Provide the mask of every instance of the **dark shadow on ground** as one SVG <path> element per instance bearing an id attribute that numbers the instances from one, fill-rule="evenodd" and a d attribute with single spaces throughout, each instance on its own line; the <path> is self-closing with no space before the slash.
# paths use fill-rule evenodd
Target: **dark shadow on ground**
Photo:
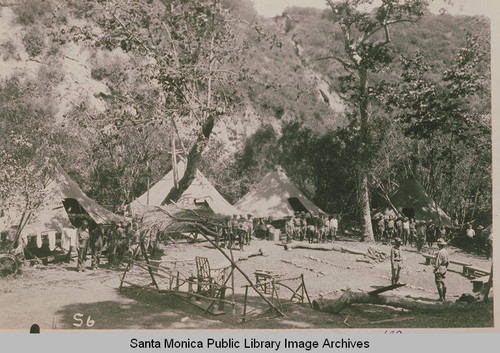
<path id="1" fill-rule="evenodd" d="M 422 328 L 489 327 L 493 326 L 493 302 L 472 304 L 469 310 L 451 311 L 435 314 L 412 312 L 404 309 L 368 304 L 351 305 L 339 314 L 332 314 L 316 311 L 309 307 L 308 303 L 301 304 L 297 303 L 291 304 L 286 300 L 281 300 L 281 309 L 285 316 L 280 316 L 273 312 L 259 296 L 249 296 L 247 303 L 248 319 L 242 323 L 243 302 L 245 297 L 236 294 L 234 298 L 237 304 L 234 318 L 231 305 L 225 304 L 225 314 L 216 316 L 206 313 L 202 310 L 172 295 L 134 288 L 124 288 L 120 294 L 121 300 L 67 305 L 56 313 L 57 320 L 56 329 L 231 329 L 240 329 L 244 328 L 259 329 L 269 328 L 273 329 L 342 328 L 376 328 L 383 329 L 392 327 L 403 328 Z M 72 325 L 80 322 L 73 317 L 78 313 L 82 314 L 83 325 L 79 327 Z M 88 315 L 96 323 L 91 327 L 85 327 Z M 193 301 L 200 306 L 207 307 L 209 303 L 204 300 Z"/>

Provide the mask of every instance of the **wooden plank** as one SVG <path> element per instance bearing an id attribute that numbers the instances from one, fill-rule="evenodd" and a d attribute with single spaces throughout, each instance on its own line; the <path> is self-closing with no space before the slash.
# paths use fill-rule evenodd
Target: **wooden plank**
<path id="1" fill-rule="evenodd" d="M 403 286 L 406 286 L 406 284 L 398 283 L 388 286 L 387 286 L 368 292 L 369 295 L 377 295 L 381 293 L 399 288 Z"/>
<path id="2" fill-rule="evenodd" d="M 481 282 L 485 283 L 489 281 L 490 275 L 486 275 L 486 276 L 481 277 L 469 280 L 472 282 Z"/>

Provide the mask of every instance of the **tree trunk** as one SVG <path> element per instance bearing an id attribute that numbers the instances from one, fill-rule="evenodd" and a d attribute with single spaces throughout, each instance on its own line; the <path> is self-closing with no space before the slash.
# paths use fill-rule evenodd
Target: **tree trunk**
<path id="1" fill-rule="evenodd" d="M 452 302 L 428 301 L 396 296 L 371 295 L 367 292 L 358 292 L 346 291 L 338 299 L 319 299 L 313 301 L 313 306 L 316 310 L 335 314 L 339 313 L 351 304 L 359 304 L 363 303 L 368 304 L 373 304 L 384 305 L 412 310 L 430 312 L 440 312 L 448 310 L 461 309 L 467 308 L 468 304 L 464 302 Z"/>
<path id="2" fill-rule="evenodd" d="M 361 194 L 361 199 L 360 201 L 363 215 L 364 229 L 364 234 L 365 240 L 371 242 L 375 242 L 371 219 L 370 201 L 369 196 L 368 178 L 366 170 L 362 170 L 360 190 Z"/>
<path id="3" fill-rule="evenodd" d="M 369 194 L 368 175 L 367 170 L 370 159 L 369 156 L 370 152 L 368 147 L 369 133 L 369 114 L 368 112 L 369 98 L 367 90 L 367 86 L 368 82 L 366 69 L 360 67 L 359 72 L 360 81 L 359 88 L 359 100 L 360 128 L 360 142 L 359 150 L 360 154 L 358 171 L 359 175 L 360 206 L 363 217 L 364 236 L 367 241 L 371 242 L 375 242 L 371 219 L 370 199 Z"/>
<path id="4" fill-rule="evenodd" d="M 201 158 L 203 152 L 209 140 L 209 138 L 214 126 L 216 118 L 216 114 L 213 113 L 208 115 L 208 116 L 202 127 L 202 131 L 198 137 L 198 139 L 190 150 L 188 155 L 186 168 L 183 176 L 179 181 L 178 188 L 172 188 L 162 203 L 165 204 L 172 202 L 177 202 L 186 189 L 190 186 L 195 176 L 195 172 Z"/>

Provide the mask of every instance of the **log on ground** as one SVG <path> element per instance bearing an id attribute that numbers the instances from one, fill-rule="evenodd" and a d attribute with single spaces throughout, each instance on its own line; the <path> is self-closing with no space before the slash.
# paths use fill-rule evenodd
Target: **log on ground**
<path id="1" fill-rule="evenodd" d="M 340 312 L 352 304 L 372 304 L 383 305 L 402 308 L 410 310 L 425 312 L 440 312 L 448 310 L 460 310 L 468 308 L 468 304 L 463 302 L 439 301 L 426 301 L 408 297 L 377 295 L 372 295 L 367 292 L 355 292 L 347 290 L 339 298 L 333 299 L 328 299 L 322 298 L 313 301 L 313 306 L 316 310 L 335 314 Z"/>

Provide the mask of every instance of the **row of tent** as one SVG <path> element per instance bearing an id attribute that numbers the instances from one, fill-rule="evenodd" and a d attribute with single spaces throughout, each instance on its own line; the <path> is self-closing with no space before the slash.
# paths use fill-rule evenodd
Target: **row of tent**
<path id="1" fill-rule="evenodd" d="M 220 194 L 200 171 L 196 169 L 194 179 L 191 184 L 180 197 L 177 203 L 183 206 L 189 206 L 205 204 L 215 213 L 225 215 L 241 215 L 251 214 L 255 217 L 271 217 L 278 219 L 293 215 L 295 211 L 300 211 L 316 213 L 323 213 L 323 211 L 311 201 L 295 186 L 280 167 L 270 172 L 248 193 L 233 206 Z M 133 215 L 140 215 L 150 207 L 160 206 L 169 202 L 165 198 L 174 185 L 173 170 L 172 170 L 142 195 L 132 202 L 130 206 Z M 187 164 L 183 161 L 179 161 L 177 165 L 178 179 L 182 178 Z"/>
<path id="2" fill-rule="evenodd" d="M 233 206 L 224 198 L 197 168 L 192 182 L 176 203 L 182 207 L 207 207 L 214 213 L 224 215 L 242 215 L 251 214 L 255 217 L 270 217 L 280 219 L 302 211 L 317 214 L 324 212 L 304 195 L 293 183 L 282 169 L 279 167 L 264 176 L 265 177 Z M 53 175 L 44 192 L 44 200 L 33 217 L 23 231 L 24 234 L 37 234 L 50 230 L 58 230 L 77 225 L 79 218 L 71 215 L 84 214 L 97 224 L 106 224 L 123 221 L 125 218 L 108 210 L 87 196 L 57 162 L 55 161 Z M 417 219 L 432 220 L 444 225 L 451 225 L 451 220 L 425 192 L 415 179 L 408 179 L 391 199 L 391 206 L 379 211 L 374 217 L 396 216 L 396 211 Z M 174 186 L 174 174 L 172 170 L 147 191 L 130 204 L 131 215 L 139 217 L 148 211 L 169 203 L 165 198 Z M 177 163 L 178 179 L 182 178 L 186 168 L 186 162 L 182 160 Z"/>

